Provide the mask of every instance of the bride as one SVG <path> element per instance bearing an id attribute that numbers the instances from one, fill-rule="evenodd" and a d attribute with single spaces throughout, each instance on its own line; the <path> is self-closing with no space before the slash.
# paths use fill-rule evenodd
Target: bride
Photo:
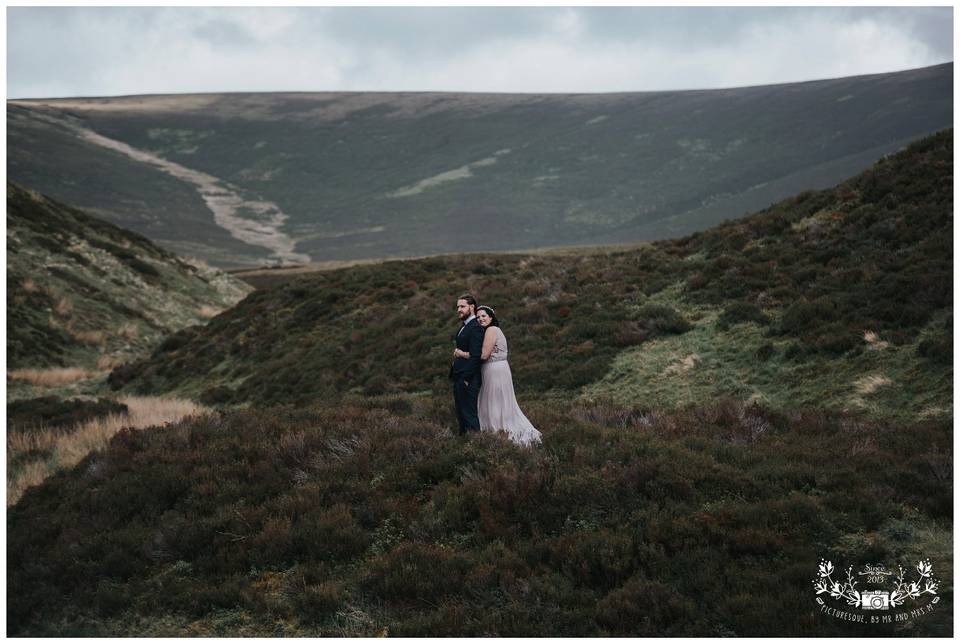
<path id="1" fill-rule="evenodd" d="M 478 413 L 481 431 L 504 431 L 515 443 L 529 445 L 541 441 L 541 433 L 533 426 L 520 409 L 517 403 L 513 386 L 511 370 L 507 361 L 508 352 L 506 339 L 501 329 L 494 310 L 488 306 L 478 306 L 476 313 L 478 322 L 485 330 L 481 356 L 482 364 L 481 376 L 482 382 L 480 389 L 478 403 Z M 469 358 L 469 352 L 456 349 L 454 357 Z"/>

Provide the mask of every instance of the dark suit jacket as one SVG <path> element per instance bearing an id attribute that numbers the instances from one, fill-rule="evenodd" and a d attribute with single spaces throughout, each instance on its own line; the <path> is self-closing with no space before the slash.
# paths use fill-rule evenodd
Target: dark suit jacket
<path id="1" fill-rule="evenodd" d="M 484 329 L 480 326 L 478 321 L 474 317 L 455 338 L 457 348 L 470 353 L 470 359 L 455 358 L 451 366 L 449 377 L 453 380 L 460 381 L 464 380 L 472 383 L 481 380 L 481 355 L 484 333 Z"/>

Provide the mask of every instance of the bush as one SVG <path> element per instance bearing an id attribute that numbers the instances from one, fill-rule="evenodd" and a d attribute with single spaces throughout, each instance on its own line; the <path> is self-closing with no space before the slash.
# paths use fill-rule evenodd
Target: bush
<path id="1" fill-rule="evenodd" d="M 160 272 L 152 265 L 136 257 L 132 257 L 124 261 L 129 267 L 141 274 L 147 276 L 156 278 L 161 276 Z"/>
<path id="2" fill-rule="evenodd" d="M 113 369 L 108 376 L 108 383 L 111 389 L 115 391 L 120 389 L 134 379 L 141 375 L 143 369 L 142 365 L 138 364 L 125 363 L 118 366 Z"/>
<path id="3" fill-rule="evenodd" d="M 771 343 L 768 342 L 761 345 L 756 351 L 755 356 L 759 361 L 764 361 L 768 360 L 776 354 L 776 350 L 775 346 Z"/>
<path id="4" fill-rule="evenodd" d="M 192 335 L 191 328 L 187 328 L 171 335 L 164 340 L 159 346 L 158 349 L 163 352 L 172 352 L 182 348 L 189 344 Z"/>
<path id="5" fill-rule="evenodd" d="M 433 601 L 460 594 L 463 588 L 467 564 L 464 559 L 445 549 L 432 545 L 404 542 L 392 550 L 370 562 L 364 586 L 372 594 L 390 602 L 413 603 L 420 601 Z"/>
<path id="6" fill-rule="evenodd" d="M 15 401 L 7 404 L 7 413 L 8 427 L 12 430 L 29 430 L 39 428 L 49 428 L 68 429 L 88 420 L 112 414 L 127 415 L 128 406 L 106 398 L 100 398 L 94 401 L 77 399 L 63 400 L 54 396 L 43 396 L 38 398 Z"/>
<path id="7" fill-rule="evenodd" d="M 637 576 L 629 581 L 620 588 L 610 592 L 597 604 L 597 617 L 607 632 L 614 636 L 651 636 L 674 635 L 676 629 L 683 628 L 685 619 L 694 614 L 697 608 L 693 602 L 679 593 L 672 586 Z"/>
<path id="8" fill-rule="evenodd" d="M 827 332 L 818 336 L 813 344 L 817 350 L 824 353 L 835 355 L 839 355 L 854 349 L 862 348 L 862 339 L 860 334 L 852 331 L 841 325 L 829 325 L 823 329 Z"/>
<path id="9" fill-rule="evenodd" d="M 234 393 L 232 388 L 222 385 L 207 388 L 200 394 L 199 399 L 202 404 L 210 405 L 225 404 L 231 402 L 234 398 Z"/>
<path id="10" fill-rule="evenodd" d="M 816 299 L 811 301 L 801 300 L 791 305 L 785 311 L 779 325 L 779 333 L 800 336 L 808 333 L 827 323 L 832 322 L 837 316 L 835 304 L 827 299 Z"/>
<path id="11" fill-rule="evenodd" d="M 941 334 L 941 335 L 926 338 L 920 341 L 917 347 L 917 351 L 918 355 L 927 358 L 933 362 L 944 365 L 952 365 L 953 361 L 953 339 L 952 334 Z"/>
<path id="12" fill-rule="evenodd" d="M 294 610 L 297 615 L 308 622 L 319 622 L 335 613 L 343 602 L 344 595 L 341 584 L 334 582 L 326 582 L 316 585 L 307 585 L 294 597 Z"/>
<path id="13" fill-rule="evenodd" d="M 766 325 L 770 323 L 770 319 L 755 305 L 747 302 L 741 302 L 739 301 L 727 306 L 717 319 L 717 326 L 722 330 L 728 330 L 731 326 L 741 323 L 751 322 L 761 325 Z"/>
<path id="14" fill-rule="evenodd" d="M 681 334 L 690 330 L 691 324 L 674 309 L 663 305 L 653 304 L 644 304 L 637 312 L 637 323 L 652 334 Z"/>
<path id="15" fill-rule="evenodd" d="M 364 389 L 365 393 L 372 396 L 381 395 L 387 392 L 389 388 L 390 382 L 386 375 L 379 374 L 375 374 L 368 379 L 364 385 Z"/>
<path id="16" fill-rule="evenodd" d="M 341 560 L 353 558 L 361 554 L 369 544 L 369 536 L 355 520 L 349 507 L 343 504 L 339 504 L 327 510 L 309 513 L 300 518 L 294 526 L 292 534 L 297 556 L 306 560 Z"/>

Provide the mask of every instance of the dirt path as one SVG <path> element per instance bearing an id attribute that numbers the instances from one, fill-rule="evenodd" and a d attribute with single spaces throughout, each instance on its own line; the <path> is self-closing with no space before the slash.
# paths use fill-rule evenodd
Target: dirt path
<path id="1" fill-rule="evenodd" d="M 191 169 L 148 152 L 133 147 L 121 141 L 109 138 L 72 122 L 50 117 L 59 125 L 66 125 L 85 141 L 121 153 L 134 160 L 154 167 L 176 178 L 192 184 L 197 190 L 207 206 L 213 212 L 215 222 L 235 238 L 248 244 L 269 249 L 281 264 L 302 264 L 311 261 L 308 255 L 295 252 L 295 241 L 280 230 L 288 216 L 274 203 L 263 200 L 245 200 L 235 188 L 212 175 Z"/>

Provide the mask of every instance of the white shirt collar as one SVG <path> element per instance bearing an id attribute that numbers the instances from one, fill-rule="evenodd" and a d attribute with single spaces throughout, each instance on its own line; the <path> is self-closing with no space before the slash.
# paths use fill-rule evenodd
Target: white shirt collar
<path id="1" fill-rule="evenodd" d="M 463 322 L 463 326 L 465 326 L 472 320 L 476 318 L 476 316 L 475 315 L 471 315 Z"/>

